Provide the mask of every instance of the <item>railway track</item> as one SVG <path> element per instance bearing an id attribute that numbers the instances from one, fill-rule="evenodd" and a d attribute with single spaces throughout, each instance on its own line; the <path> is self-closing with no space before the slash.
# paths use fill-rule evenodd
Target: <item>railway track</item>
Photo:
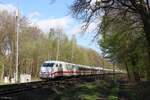
<path id="1" fill-rule="evenodd" d="M 46 84 L 46 81 L 36 81 L 36 82 L 22 83 L 14 84 L 4 85 L 0 86 L 0 96 L 7 95 L 7 94 L 11 94 L 19 92 L 28 90 L 36 88 L 36 87 L 41 85 L 44 84 L 42 85 Z"/>
<path id="2" fill-rule="evenodd" d="M 68 83 L 77 81 L 81 78 L 67 78 L 62 80 L 58 80 L 58 79 L 43 81 L 39 81 L 26 83 L 22 83 L 14 84 L 4 85 L 0 86 L 0 97 L 6 95 L 4 96 L 17 93 L 25 91 L 29 91 L 35 89 L 43 88 L 44 87 L 48 88 L 48 87 L 56 85 L 54 86 L 58 86 L 62 84 L 68 84 Z"/>
<path id="3" fill-rule="evenodd" d="M 74 83 L 75 85 L 75 82 L 79 82 L 80 80 L 80 82 L 84 80 L 84 82 L 86 81 L 90 81 L 96 79 L 101 78 L 102 74 L 100 75 L 84 76 L 78 77 L 74 77 L 59 79 L 55 79 L 43 81 L 39 81 L 26 83 L 22 83 L 14 84 L 4 85 L 0 86 L 0 97 L 8 95 L 13 95 L 13 94 L 22 92 L 27 91 L 34 90 L 32 89 L 46 88 L 54 86 L 61 86 L 61 84 L 70 84 Z"/>

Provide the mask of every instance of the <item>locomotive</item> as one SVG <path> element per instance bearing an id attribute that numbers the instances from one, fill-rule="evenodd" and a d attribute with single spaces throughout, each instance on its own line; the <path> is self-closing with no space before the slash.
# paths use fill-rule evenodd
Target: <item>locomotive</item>
<path id="1" fill-rule="evenodd" d="M 43 61 L 45 62 L 41 65 L 40 72 L 40 78 L 43 79 L 51 79 L 59 77 L 75 76 L 86 75 L 92 75 L 101 74 L 105 72 L 106 73 L 111 73 L 114 71 L 111 69 L 105 69 L 101 67 L 92 67 L 84 65 L 75 64 L 61 61 Z"/>

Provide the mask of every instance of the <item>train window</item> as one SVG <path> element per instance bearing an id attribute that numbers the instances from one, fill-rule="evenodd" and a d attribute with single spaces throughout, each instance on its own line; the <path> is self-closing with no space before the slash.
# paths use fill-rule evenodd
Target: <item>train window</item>
<path id="1" fill-rule="evenodd" d="M 56 67 L 58 67 L 58 64 L 56 64 Z"/>
<path id="2" fill-rule="evenodd" d="M 59 68 L 62 68 L 62 64 L 58 65 L 61 67 Z"/>
<path id="3" fill-rule="evenodd" d="M 78 70 L 79 70 L 79 67 L 78 66 L 74 66 L 75 69 Z"/>
<path id="4" fill-rule="evenodd" d="M 70 64 L 66 64 L 66 68 L 69 70 L 73 69 L 72 68 L 72 65 Z"/>
<path id="5" fill-rule="evenodd" d="M 67 64 L 67 69 L 70 70 L 70 66 L 71 65 Z"/>
<path id="6" fill-rule="evenodd" d="M 54 63 L 45 63 L 44 62 L 43 67 L 53 67 L 54 65 Z"/>

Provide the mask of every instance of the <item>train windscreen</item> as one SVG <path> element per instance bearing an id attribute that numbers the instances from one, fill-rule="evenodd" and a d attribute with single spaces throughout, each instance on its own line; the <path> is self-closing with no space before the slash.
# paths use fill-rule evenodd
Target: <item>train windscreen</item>
<path id="1" fill-rule="evenodd" d="M 43 67 L 53 67 L 54 65 L 54 63 L 45 63 L 44 62 Z"/>

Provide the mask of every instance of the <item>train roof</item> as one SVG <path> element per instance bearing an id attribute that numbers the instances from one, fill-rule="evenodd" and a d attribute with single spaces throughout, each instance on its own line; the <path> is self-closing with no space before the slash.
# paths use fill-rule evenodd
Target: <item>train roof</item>
<path id="1" fill-rule="evenodd" d="M 98 70 L 99 69 L 100 70 L 104 68 L 100 67 L 95 67 L 84 65 L 77 64 L 65 62 L 63 61 L 51 60 L 46 60 L 48 61 L 44 61 L 44 63 L 59 63 L 64 64 L 65 63 L 74 65 L 78 65 L 80 67 L 90 69 L 97 69 Z"/>
<path id="2" fill-rule="evenodd" d="M 66 63 L 62 61 L 49 60 L 48 61 L 44 61 L 44 63 L 59 63 L 57 62 L 62 63 Z"/>

